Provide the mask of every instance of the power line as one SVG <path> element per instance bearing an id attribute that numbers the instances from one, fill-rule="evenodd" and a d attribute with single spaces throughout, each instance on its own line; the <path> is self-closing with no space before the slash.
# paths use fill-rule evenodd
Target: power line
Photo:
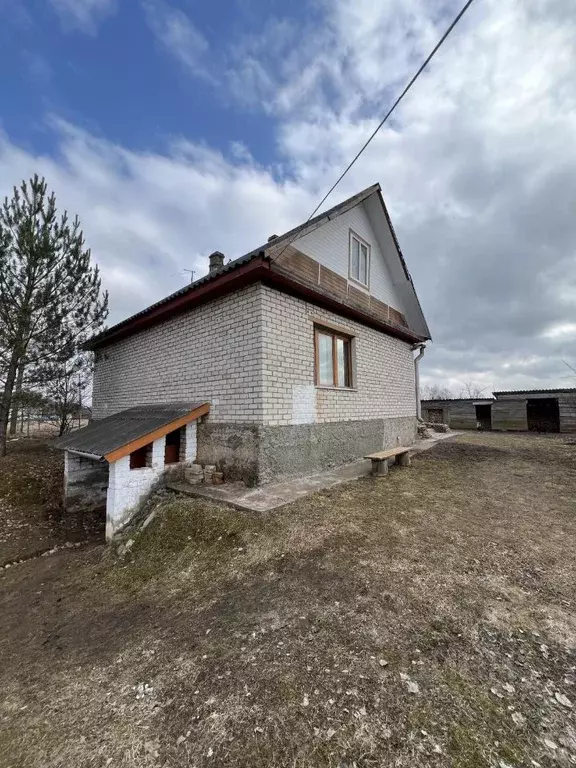
<path id="1" fill-rule="evenodd" d="M 425 60 L 403 90 L 384 117 L 364 144 L 336 181 L 324 196 L 306 220 L 305 224 L 312 219 L 330 195 L 336 188 L 353 166 L 369 145 L 384 125 L 427 66 L 469 8 L 474 0 L 468 0 L 449 26 Z M 273 260 L 274 261 L 288 248 L 294 238 L 293 237 Z"/>

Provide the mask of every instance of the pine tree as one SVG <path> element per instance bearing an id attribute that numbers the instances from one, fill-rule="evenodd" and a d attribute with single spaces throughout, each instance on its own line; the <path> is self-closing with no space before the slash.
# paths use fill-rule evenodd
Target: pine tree
<path id="1" fill-rule="evenodd" d="M 89 249 L 85 249 L 84 237 L 77 217 L 70 223 L 66 212 L 58 217 L 54 192 L 48 194 L 46 181 L 36 175 L 28 182 L 24 181 L 19 188 L 14 188 L 12 200 L 6 198 L 0 212 L 0 377 L 3 387 L 0 403 L 0 456 L 5 455 L 9 413 L 20 366 L 50 367 L 71 359 L 90 336 L 102 329 L 108 310 L 108 295 L 102 292 L 98 268 L 91 265 Z"/>

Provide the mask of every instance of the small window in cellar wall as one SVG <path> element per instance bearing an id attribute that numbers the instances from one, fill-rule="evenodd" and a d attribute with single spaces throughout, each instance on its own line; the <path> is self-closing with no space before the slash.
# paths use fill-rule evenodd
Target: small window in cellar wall
<path id="1" fill-rule="evenodd" d="M 152 452 L 152 443 L 143 446 L 130 453 L 130 468 L 131 470 L 143 468 L 151 466 Z"/>
<path id="2" fill-rule="evenodd" d="M 180 461 L 181 443 L 181 430 L 177 429 L 167 434 L 165 444 L 165 464 L 172 464 Z"/>

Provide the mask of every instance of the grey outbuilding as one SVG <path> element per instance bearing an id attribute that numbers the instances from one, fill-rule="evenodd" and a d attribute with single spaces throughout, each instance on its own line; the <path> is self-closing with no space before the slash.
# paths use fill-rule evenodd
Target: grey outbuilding
<path id="1" fill-rule="evenodd" d="M 502 431 L 527 431 L 557 433 L 565 433 L 576 432 L 576 388 L 547 390 L 495 391 L 490 398 L 468 398 L 436 400 L 421 400 L 422 417 L 424 421 L 448 424 L 453 429 L 472 429 Z"/>

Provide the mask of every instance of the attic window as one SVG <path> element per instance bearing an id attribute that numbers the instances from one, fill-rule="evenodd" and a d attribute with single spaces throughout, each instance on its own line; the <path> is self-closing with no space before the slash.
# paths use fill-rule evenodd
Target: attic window
<path id="1" fill-rule="evenodd" d="M 370 245 L 351 230 L 350 233 L 349 273 L 349 278 L 366 287 L 369 287 L 370 259 Z"/>

